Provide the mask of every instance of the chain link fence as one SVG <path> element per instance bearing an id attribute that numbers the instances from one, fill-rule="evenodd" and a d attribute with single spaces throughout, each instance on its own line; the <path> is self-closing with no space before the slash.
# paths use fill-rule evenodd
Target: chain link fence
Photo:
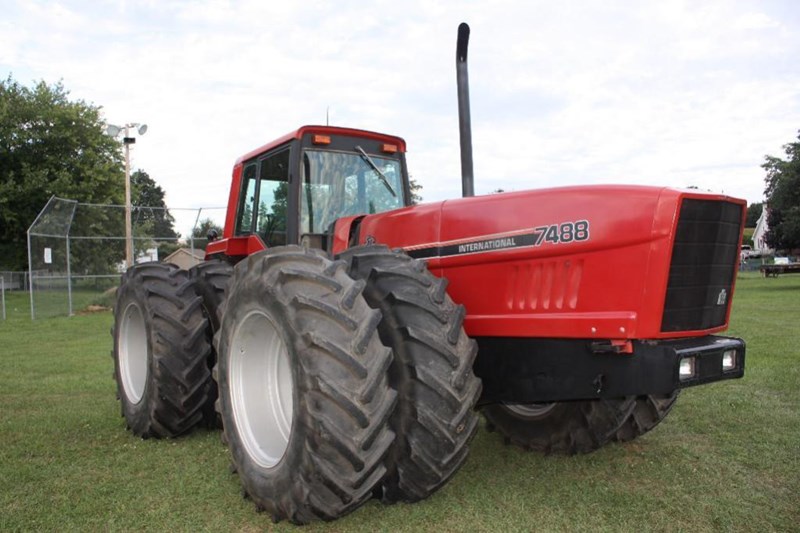
<path id="1" fill-rule="evenodd" d="M 12 271 L 6 271 L 0 270 L 0 303 L 2 306 L 2 320 L 6 320 L 6 292 L 17 292 L 28 291 L 28 280 L 29 272 Z"/>
<path id="2" fill-rule="evenodd" d="M 29 269 L 27 282 L 30 298 L 32 318 L 74 314 L 91 306 L 111 306 L 121 274 L 126 270 L 125 251 L 125 206 L 81 203 L 73 200 L 51 197 L 28 230 L 28 249 Z M 224 223 L 225 208 L 167 208 L 131 206 L 131 228 L 134 263 L 164 260 L 182 249 L 188 249 L 190 257 L 201 257 L 206 243 L 205 239 L 196 239 L 191 236 L 202 220 L 210 219 L 219 227 Z M 174 231 L 176 227 L 190 229 L 184 239 Z"/>
<path id="3" fill-rule="evenodd" d="M 28 272 L 14 271 L 4 271 L 0 270 L 0 276 L 4 281 L 4 286 L 5 290 L 10 291 L 15 290 L 24 291 L 28 291 Z"/>

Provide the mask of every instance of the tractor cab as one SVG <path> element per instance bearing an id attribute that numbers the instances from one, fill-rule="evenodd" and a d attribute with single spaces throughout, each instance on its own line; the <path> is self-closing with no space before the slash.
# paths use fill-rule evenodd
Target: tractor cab
<path id="1" fill-rule="evenodd" d="M 206 256 L 226 256 L 236 261 L 261 249 L 290 244 L 303 244 L 310 247 L 328 249 L 336 221 L 342 218 L 384 212 L 410 205 L 409 181 L 405 159 L 406 144 L 402 138 L 367 131 L 326 126 L 305 126 L 242 157 L 235 163 L 225 225 L 222 238 L 209 243 Z"/>

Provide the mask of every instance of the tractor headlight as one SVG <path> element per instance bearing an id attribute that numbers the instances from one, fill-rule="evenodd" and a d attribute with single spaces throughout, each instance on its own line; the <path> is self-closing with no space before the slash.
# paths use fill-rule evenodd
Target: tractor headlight
<path id="1" fill-rule="evenodd" d="M 736 363 L 737 359 L 735 350 L 726 350 L 722 356 L 722 371 L 724 372 L 732 370 L 736 368 Z"/>
<path id="2" fill-rule="evenodd" d="M 693 355 L 689 357 L 685 357 L 680 360 L 679 367 L 679 376 L 680 380 L 686 380 L 695 377 L 696 369 L 696 359 Z"/>

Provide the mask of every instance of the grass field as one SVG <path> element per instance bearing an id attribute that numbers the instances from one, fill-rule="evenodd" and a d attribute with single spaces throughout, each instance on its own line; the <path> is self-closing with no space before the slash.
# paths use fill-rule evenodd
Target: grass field
<path id="1" fill-rule="evenodd" d="M 480 428 L 467 464 L 445 488 L 423 503 L 385 506 L 373 501 L 340 521 L 306 527 L 304 531 L 676 531 L 799 531 L 800 523 L 800 275 L 765 280 L 754 273 L 739 276 L 730 333 L 745 338 L 748 344 L 746 378 L 684 391 L 671 415 L 657 429 L 632 443 L 610 445 L 592 454 L 573 457 L 543 456 L 503 445 L 499 437 Z M 115 396 L 110 352 L 112 315 L 103 313 L 30 321 L 27 295 L 14 294 L 8 297 L 8 318 L 0 328 L 0 531 L 33 530 L 181 530 L 242 531 L 298 529 L 285 523 L 274 525 L 241 498 L 237 476 L 229 474 L 227 453 L 216 432 L 200 431 L 176 440 L 141 441 L 126 431 Z"/>

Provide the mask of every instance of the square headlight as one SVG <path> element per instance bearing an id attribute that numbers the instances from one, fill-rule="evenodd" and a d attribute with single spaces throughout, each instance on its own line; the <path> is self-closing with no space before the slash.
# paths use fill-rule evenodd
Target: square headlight
<path id="1" fill-rule="evenodd" d="M 696 373 L 696 359 L 693 355 L 689 357 L 685 357 L 680 360 L 679 367 L 679 376 L 680 380 L 685 380 L 690 379 L 694 377 Z"/>
<path id="2" fill-rule="evenodd" d="M 722 370 L 723 372 L 732 370 L 736 368 L 737 357 L 736 356 L 736 350 L 727 350 L 723 353 L 722 360 Z"/>

